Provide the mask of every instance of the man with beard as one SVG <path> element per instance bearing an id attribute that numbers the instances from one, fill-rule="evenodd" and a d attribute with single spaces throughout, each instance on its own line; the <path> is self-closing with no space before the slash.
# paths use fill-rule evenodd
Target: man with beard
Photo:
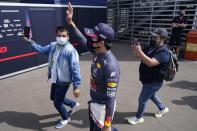
<path id="1" fill-rule="evenodd" d="M 144 121 L 143 116 L 147 102 L 151 99 L 154 103 L 159 108 L 159 112 L 155 114 L 156 119 L 157 118 L 162 117 L 165 113 L 169 112 L 169 109 L 163 104 L 162 103 L 159 98 L 156 94 L 157 91 L 159 91 L 163 84 L 163 77 L 161 71 L 166 65 L 169 61 L 170 56 L 169 51 L 165 44 L 168 34 L 167 30 L 164 28 L 158 28 L 153 32 L 151 32 L 152 37 L 153 36 L 155 41 L 155 45 L 152 45 L 143 51 L 142 50 L 140 45 L 138 41 L 136 40 L 132 45 L 132 47 L 133 53 L 137 55 L 141 61 L 141 63 L 139 69 L 140 77 L 140 81 L 141 81 L 143 86 L 140 94 L 138 104 L 138 108 L 137 112 L 135 116 L 128 119 L 128 122 L 133 125 L 137 124 L 145 122 Z"/>

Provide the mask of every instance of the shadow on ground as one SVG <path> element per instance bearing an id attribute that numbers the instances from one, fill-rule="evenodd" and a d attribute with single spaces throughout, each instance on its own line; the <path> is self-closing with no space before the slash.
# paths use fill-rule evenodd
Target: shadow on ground
<path id="1" fill-rule="evenodd" d="M 40 121 L 52 118 L 59 116 L 59 114 L 55 114 L 45 115 L 40 116 L 36 114 L 32 113 L 26 113 L 10 111 L 3 111 L 5 112 L 0 112 L 0 123 L 4 123 L 3 122 L 9 125 L 20 128 L 26 129 L 30 129 L 40 131 L 44 131 L 44 128 L 48 127 L 53 126 L 58 122 L 56 121 L 48 122 L 44 123 L 46 122 L 42 122 Z"/>
<path id="2" fill-rule="evenodd" d="M 186 97 L 182 97 L 181 100 L 174 100 L 171 102 L 177 105 L 187 105 L 196 110 L 197 110 L 197 96 L 184 96 Z"/>
<path id="3" fill-rule="evenodd" d="M 88 110 L 89 109 L 83 109 L 79 110 L 72 115 L 71 118 L 72 121 L 69 124 L 75 127 L 80 128 L 88 128 L 89 126 Z M 130 117 L 135 115 L 135 112 L 115 112 L 115 116 L 113 122 L 113 124 L 128 124 L 126 118 Z M 153 116 L 153 113 L 145 113 L 144 116 Z"/>
<path id="4" fill-rule="evenodd" d="M 177 88 L 188 90 L 195 91 L 197 91 L 197 82 L 181 81 L 177 81 L 175 82 L 174 82 L 170 84 L 169 84 L 166 86 Z M 197 103 L 196 105 L 197 101 L 197 96 L 184 96 L 183 98 L 182 96 L 180 100 L 174 100 L 171 102 L 177 105 L 187 105 L 191 107 L 193 109 L 197 110 Z"/>
<path id="5" fill-rule="evenodd" d="M 190 90 L 195 91 L 197 91 L 197 82 L 182 81 L 181 81 L 179 81 L 166 85 L 168 86 L 178 88 Z"/>
<path id="6" fill-rule="evenodd" d="M 10 111 L 6 111 L 4 112 L 0 112 L 0 123 L 5 123 L 11 126 L 17 127 L 18 128 L 29 129 L 39 131 L 45 131 L 47 127 L 55 126 L 57 123 L 59 119 L 58 119 L 55 121 L 47 122 L 43 122 L 45 121 L 52 118 L 59 117 L 59 116 L 58 112 L 57 114 L 44 115 L 40 116 L 36 114 L 32 113 L 26 113 Z M 88 113 L 88 109 L 80 109 L 71 116 L 71 122 L 69 122 L 69 125 L 71 125 L 77 128 L 89 128 L 89 122 Z M 116 112 L 115 115 L 113 122 L 113 124 L 127 124 L 126 118 L 131 116 L 135 115 L 135 112 Z M 153 114 L 151 113 L 145 113 L 144 116 L 153 116 Z"/>
<path id="7" fill-rule="evenodd" d="M 128 124 L 127 120 L 130 116 L 131 117 L 135 116 L 136 112 L 115 112 L 115 116 L 113 122 L 113 124 Z M 144 113 L 144 116 L 153 117 L 154 114 L 152 113 Z"/>

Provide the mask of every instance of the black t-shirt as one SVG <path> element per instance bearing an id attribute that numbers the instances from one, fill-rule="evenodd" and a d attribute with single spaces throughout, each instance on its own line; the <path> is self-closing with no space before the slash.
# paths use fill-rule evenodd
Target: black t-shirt
<path id="1" fill-rule="evenodd" d="M 174 16 L 172 23 L 186 24 L 187 24 L 187 18 L 185 15 L 181 20 L 179 16 L 175 17 Z M 172 29 L 172 35 L 179 36 L 181 35 L 183 31 L 183 27 L 175 27 L 173 28 Z"/>
<path id="2" fill-rule="evenodd" d="M 155 58 L 160 64 L 156 66 L 150 67 L 148 67 L 142 60 L 139 68 L 140 77 L 140 81 L 143 83 L 156 82 L 162 82 L 163 80 L 162 73 L 161 75 L 161 70 L 169 61 L 169 57 L 170 55 L 167 47 L 165 46 L 159 47 L 155 46 L 151 46 L 147 48 L 144 51 L 145 54 L 151 58 Z"/>

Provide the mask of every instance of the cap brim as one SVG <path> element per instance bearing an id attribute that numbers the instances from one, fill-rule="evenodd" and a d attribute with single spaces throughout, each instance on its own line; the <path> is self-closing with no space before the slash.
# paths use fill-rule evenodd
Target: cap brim
<path id="1" fill-rule="evenodd" d="M 84 28 L 84 31 L 86 35 L 92 38 L 97 38 L 98 36 L 94 33 L 93 29 L 89 28 Z"/>
<path id="2" fill-rule="evenodd" d="M 160 36 L 158 34 L 152 31 L 149 33 L 153 36 Z"/>

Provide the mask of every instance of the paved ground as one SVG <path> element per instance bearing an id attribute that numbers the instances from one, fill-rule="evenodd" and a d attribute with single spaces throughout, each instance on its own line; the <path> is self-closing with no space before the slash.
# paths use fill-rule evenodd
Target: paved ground
<path id="1" fill-rule="evenodd" d="M 160 131 L 196 131 L 197 127 L 197 62 L 180 62 L 180 71 L 173 82 L 165 82 L 162 90 L 158 93 L 164 103 L 170 108 L 170 112 L 160 119 L 153 118 L 153 113 L 157 111 L 157 109 L 150 101 L 148 104 L 144 118 L 145 118 L 145 122 L 143 124 L 134 126 L 128 124 L 125 119 L 135 114 L 137 107 L 137 101 L 141 86 L 140 82 L 138 80 L 138 69 L 139 63 L 130 51 L 130 47 L 126 44 L 119 43 L 114 46 L 113 51 L 119 60 L 121 68 L 121 79 L 120 81 L 117 99 L 117 111 L 114 120 L 113 125 L 121 131 L 140 131 L 144 130 L 149 131 L 155 130 Z M 46 82 L 47 67 L 36 70 L 12 77 L 6 79 L 0 80 L 0 131 L 19 131 L 40 130 L 38 131 L 46 130 L 51 131 L 55 130 L 54 126 L 60 118 L 52 103 L 49 98 L 50 84 Z M 88 131 L 88 121 L 87 102 L 89 99 L 89 79 L 91 55 L 81 56 L 81 71 L 83 79 L 83 83 L 81 87 L 81 97 L 77 99 L 81 105 L 79 110 L 71 117 L 72 121 L 64 128 L 58 130 L 61 131 L 65 130 L 80 131 Z M 68 97 L 74 99 L 71 88 L 68 94 Z"/>

